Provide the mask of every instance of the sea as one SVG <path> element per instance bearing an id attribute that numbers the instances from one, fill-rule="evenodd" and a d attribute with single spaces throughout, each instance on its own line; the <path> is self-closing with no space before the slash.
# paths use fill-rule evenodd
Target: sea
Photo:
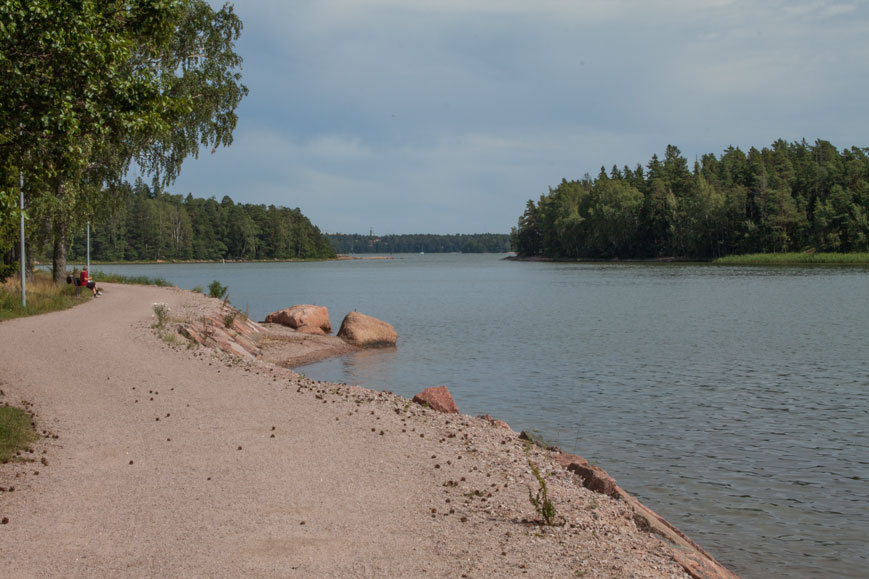
<path id="1" fill-rule="evenodd" d="M 516 262 L 494 254 L 398 254 L 379 259 L 289 263 L 102 265 L 92 267 L 99 283 L 99 271 L 161 277 L 184 289 L 205 288 L 215 279 L 228 288 L 231 303 L 259 321 L 271 312 L 297 304 L 327 305 L 335 329 L 347 313 L 355 310 L 392 323 L 399 335 L 397 348 L 358 352 L 295 369 L 312 379 L 357 384 L 410 397 L 428 386 L 447 385 L 463 414 L 489 414 L 601 466 L 625 488 L 696 541 L 721 562 L 743 577 L 866 577 L 869 562 L 869 266 L 725 266 L 694 264 Z"/>

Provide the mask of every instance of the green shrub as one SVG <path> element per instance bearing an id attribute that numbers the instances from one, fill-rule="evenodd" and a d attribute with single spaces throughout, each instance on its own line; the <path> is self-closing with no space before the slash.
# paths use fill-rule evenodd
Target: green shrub
<path id="1" fill-rule="evenodd" d="M 215 280 L 209 284 L 209 296 L 220 299 L 223 299 L 226 294 L 228 290 L 228 286 L 223 286 L 219 281 Z"/>

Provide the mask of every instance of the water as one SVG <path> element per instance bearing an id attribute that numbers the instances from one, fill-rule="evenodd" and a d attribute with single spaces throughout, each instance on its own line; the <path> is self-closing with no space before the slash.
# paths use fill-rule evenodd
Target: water
<path id="1" fill-rule="evenodd" d="M 280 264 L 213 264 L 98 267 L 106 271 L 164 277 L 182 287 L 207 286 L 214 278 L 229 286 L 232 302 L 260 320 L 269 312 L 301 302 L 328 305 L 335 327 L 353 308 L 392 323 L 399 333 L 399 348 L 332 359 L 298 369 L 311 378 L 360 384 L 409 396 L 428 386 L 447 384 L 463 412 L 504 418 L 515 430 L 529 429 L 605 468 L 623 486 L 688 534 L 734 571 L 747 577 L 864 577 L 869 559 L 869 439 L 869 268 L 753 268 L 694 265 L 649 265 L 512 263 L 489 255 L 399 255 L 394 260 Z"/>

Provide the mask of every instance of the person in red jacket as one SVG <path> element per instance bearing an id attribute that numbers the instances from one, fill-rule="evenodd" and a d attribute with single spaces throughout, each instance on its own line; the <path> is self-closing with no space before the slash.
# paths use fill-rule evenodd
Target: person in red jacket
<path id="1" fill-rule="evenodd" d="M 82 271 L 80 275 L 80 283 L 81 287 L 86 287 L 92 291 L 95 298 L 100 294 L 96 288 L 95 281 L 91 280 L 89 277 L 87 268 L 85 267 Z"/>

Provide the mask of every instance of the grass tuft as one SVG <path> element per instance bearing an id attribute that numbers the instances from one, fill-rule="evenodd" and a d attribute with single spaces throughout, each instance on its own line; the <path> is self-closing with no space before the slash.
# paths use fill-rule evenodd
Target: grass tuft
<path id="1" fill-rule="evenodd" d="M 39 435 L 32 425 L 33 417 L 22 409 L 10 406 L 0 407 L 0 462 L 6 462 L 13 458 L 17 452 L 26 448 L 33 442 L 39 439 Z"/>

